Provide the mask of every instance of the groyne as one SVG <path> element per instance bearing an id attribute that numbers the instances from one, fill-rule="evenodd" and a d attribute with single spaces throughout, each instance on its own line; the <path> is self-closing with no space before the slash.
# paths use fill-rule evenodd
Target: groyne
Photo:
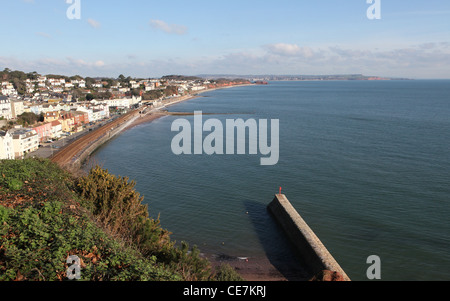
<path id="1" fill-rule="evenodd" d="M 320 240 L 299 214 L 289 201 L 284 194 L 277 194 L 273 200 L 268 206 L 269 210 L 283 229 L 290 240 L 293 243 L 307 268 L 315 275 L 320 273 L 325 270 L 339 273 L 345 281 L 350 281 L 350 279 Z"/>

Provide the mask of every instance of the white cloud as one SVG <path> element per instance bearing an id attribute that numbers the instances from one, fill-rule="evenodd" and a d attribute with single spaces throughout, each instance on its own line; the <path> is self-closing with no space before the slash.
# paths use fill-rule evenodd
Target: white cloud
<path id="1" fill-rule="evenodd" d="M 70 75 L 77 74 L 91 76 L 117 76 L 117 74 L 127 74 L 138 77 L 159 76 L 170 74 L 183 74 L 187 75 L 208 74 L 348 74 L 361 73 L 367 75 L 418 78 L 450 78 L 450 42 L 444 42 L 436 41 L 428 43 L 419 43 L 403 47 L 367 49 L 350 46 L 310 47 L 297 47 L 293 44 L 272 44 L 262 46 L 258 49 L 233 51 L 227 53 L 205 57 L 201 55 L 191 57 L 167 59 L 159 58 L 144 60 L 135 55 L 122 56 L 122 61 L 118 59 L 113 63 L 106 64 L 104 60 L 86 60 L 79 58 L 68 57 L 64 58 L 46 58 L 27 61 L 16 57 L 0 57 L 0 65 L 8 68 L 27 72 L 34 71 L 45 74 L 53 73 Z M 130 59 L 135 60 L 130 65 Z"/>
<path id="2" fill-rule="evenodd" d="M 166 33 L 171 34 L 182 35 L 187 34 L 188 30 L 186 26 L 174 24 L 169 24 L 163 21 L 159 20 L 151 20 L 150 22 L 150 26 L 154 28 L 162 31 Z"/>
<path id="3" fill-rule="evenodd" d="M 99 60 L 98 62 L 97 60 L 94 64 L 95 67 L 101 67 L 105 66 L 105 63 L 103 61 Z"/>
<path id="4" fill-rule="evenodd" d="M 100 28 L 101 24 L 97 21 L 93 19 L 88 19 L 87 21 L 91 27 L 96 28 Z"/>
<path id="5" fill-rule="evenodd" d="M 43 32 L 36 32 L 36 35 L 46 38 L 50 39 L 51 37 L 51 35 L 47 33 Z"/>
<path id="6" fill-rule="evenodd" d="M 88 73 L 92 76 L 99 76 L 108 68 L 108 64 L 101 60 L 93 61 L 87 61 L 70 57 L 62 58 L 51 58 L 49 57 L 26 61 L 15 57 L 8 57 L 0 56 L 0 66 L 8 67 L 13 70 L 18 70 L 26 72 L 30 72 L 35 71 L 42 74 L 57 74 L 70 76 L 71 75 Z"/>
<path id="7" fill-rule="evenodd" d="M 276 43 L 278 44 L 270 44 L 265 46 L 266 49 L 271 53 L 276 55 L 285 56 L 301 56 L 307 58 L 311 57 L 315 54 L 314 53 L 312 49 L 308 47 L 301 47 L 295 44 Z"/>
<path id="8" fill-rule="evenodd" d="M 79 67 L 86 67 L 90 68 L 95 67 L 101 67 L 105 66 L 105 63 L 101 60 L 100 60 L 93 62 L 87 62 L 82 59 L 75 59 L 71 57 L 68 57 L 66 58 L 70 65 L 76 66 Z"/>

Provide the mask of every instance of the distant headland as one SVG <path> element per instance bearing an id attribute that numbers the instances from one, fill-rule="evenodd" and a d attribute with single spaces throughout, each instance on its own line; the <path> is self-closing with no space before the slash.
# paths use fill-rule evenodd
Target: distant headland
<path id="1" fill-rule="evenodd" d="M 373 80 L 411 80 L 413 79 L 405 78 L 384 77 L 378 76 L 368 76 L 361 74 L 348 74 L 326 75 L 246 75 L 224 74 L 202 74 L 197 77 L 206 78 L 215 78 L 232 79 L 237 78 L 244 79 L 252 81 L 335 81 L 340 80 L 344 81 L 349 80 L 355 81 L 360 80 L 366 81 Z"/>

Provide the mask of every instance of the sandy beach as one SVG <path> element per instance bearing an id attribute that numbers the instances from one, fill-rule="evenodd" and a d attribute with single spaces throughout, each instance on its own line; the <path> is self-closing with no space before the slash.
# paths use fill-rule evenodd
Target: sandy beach
<path id="1" fill-rule="evenodd" d="M 312 277 L 304 271 L 299 265 L 299 263 L 291 259 L 283 263 L 274 264 L 267 257 L 249 258 L 232 258 L 225 256 L 209 255 L 205 257 L 211 262 L 213 267 L 217 267 L 223 264 L 227 264 L 234 268 L 246 281 L 275 281 L 279 282 L 288 281 L 307 281 Z"/>
<path id="2" fill-rule="evenodd" d="M 230 88 L 248 86 L 252 86 L 256 84 L 242 84 L 240 85 L 226 86 L 222 87 L 214 88 L 198 91 L 196 94 L 180 96 L 180 97 L 172 99 L 167 102 L 163 103 L 163 107 L 150 110 L 147 114 L 141 114 L 134 122 L 123 130 L 128 130 L 137 126 L 138 125 L 148 123 L 153 121 L 159 118 L 168 115 L 160 111 L 160 110 L 174 105 L 179 103 L 197 98 L 202 97 L 201 94 L 208 92 L 217 90 Z"/>

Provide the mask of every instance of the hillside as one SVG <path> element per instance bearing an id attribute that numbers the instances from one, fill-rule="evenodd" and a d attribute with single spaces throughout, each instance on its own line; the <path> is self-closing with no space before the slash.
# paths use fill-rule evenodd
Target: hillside
<path id="1" fill-rule="evenodd" d="M 67 281 L 67 270 L 71 265 L 67 263 L 68 257 L 74 255 L 80 258 L 81 280 L 94 281 L 170 281 L 243 280 L 230 266 L 224 266 L 214 269 L 208 261 L 200 256 L 200 252 L 195 246 L 191 248 L 184 242 L 178 245 L 170 239 L 170 233 L 161 227 L 159 220 L 150 219 L 147 206 L 142 205 L 143 198 L 134 188 L 135 183 L 126 178 L 116 177 L 100 167 L 93 168 L 88 175 L 77 177 L 61 169 L 49 160 L 35 159 L 28 159 L 21 161 L 0 161 L 0 280 L 7 281 L 17 280 L 30 281 Z"/>

